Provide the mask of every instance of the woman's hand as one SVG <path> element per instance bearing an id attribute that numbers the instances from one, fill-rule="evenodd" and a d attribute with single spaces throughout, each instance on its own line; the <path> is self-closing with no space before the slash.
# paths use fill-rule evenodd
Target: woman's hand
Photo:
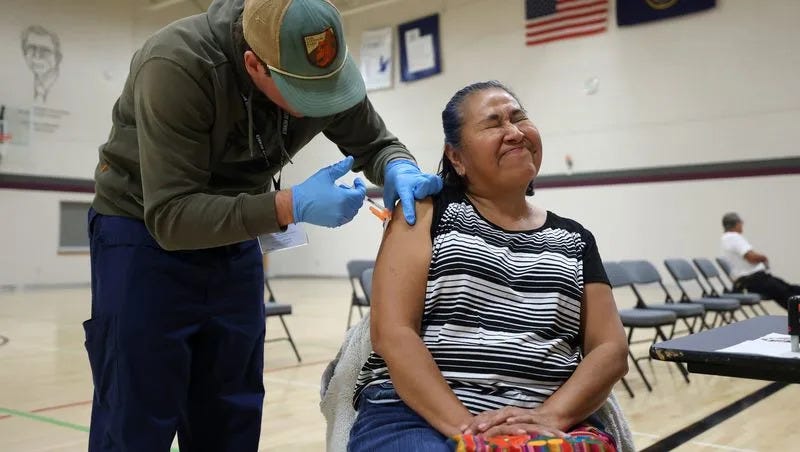
<path id="1" fill-rule="evenodd" d="M 564 419 L 551 409 L 546 404 L 533 409 L 525 410 L 522 414 L 510 417 L 506 421 L 507 424 L 536 424 L 560 431 L 568 429 L 571 425 L 563 420 Z"/>
<path id="2" fill-rule="evenodd" d="M 514 407 L 505 407 L 497 410 L 488 410 L 473 417 L 472 422 L 461 427 L 462 433 L 475 435 L 480 434 L 489 429 L 498 425 L 505 423 L 508 418 L 515 416 L 520 416 L 525 415 L 528 410 Z"/>
<path id="3" fill-rule="evenodd" d="M 488 438 L 503 435 L 522 435 L 526 434 L 534 436 L 539 435 L 562 438 L 568 436 L 564 432 L 546 425 L 535 423 L 512 423 L 506 420 L 506 423 L 494 426 L 481 434 L 481 436 Z"/>
<path id="4" fill-rule="evenodd" d="M 500 409 L 487 411 L 475 416 L 469 424 L 462 426 L 461 433 L 488 436 L 534 433 L 551 436 L 562 437 L 566 434 L 560 429 L 565 428 L 559 417 L 543 406 L 533 409 L 525 409 L 513 407 L 505 407 Z"/>

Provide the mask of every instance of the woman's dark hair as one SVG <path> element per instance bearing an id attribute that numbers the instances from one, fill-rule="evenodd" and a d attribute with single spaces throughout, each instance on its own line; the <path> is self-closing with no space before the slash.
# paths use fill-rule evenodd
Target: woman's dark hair
<path id="1" fill-rule="evenodd" d="M 442 122 L 444 134 L 444 142 L 457 149 L 461 148 L 461 138 L 463 122 L 462 104 L 471 94 L 490 89 L 500 89 L 508 93 L 524 109 L 517 96 L 507 87 L 498 81 L 491 80 L 471 84 L 461 89 L 452 96 L 442 112 Z M 463 192 L 466 188 L 466 181 L 456 171 L 445 152 L 440 163 L 438 175 L 442 178 L 445 186 Z M 530 196 L 534 194 L 532 180 L 526 191 L 526 195 Z"/>

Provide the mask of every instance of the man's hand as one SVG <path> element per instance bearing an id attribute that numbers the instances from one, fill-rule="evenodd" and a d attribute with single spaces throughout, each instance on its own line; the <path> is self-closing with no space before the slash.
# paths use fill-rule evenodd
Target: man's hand
<path id="1" fill-rule="evenodd" d="M 340 226 L 352 220 L 361 207 L 366 196 L 366 187 L 363 181 L 357 177 L 354 181 L 353 188 L 342 185 L 336 185 L 336 180 L 346 174 L 352 167 L 354 159 L 351 155 L 341 161 L 320 170 L 302 183 L 292 187 L 292 207 L 294 223 L 303 222 L 330 227 Z"/>
<path id="2" fill-rule="evenodd" d="M 397 159 L 391 161 L 386 165 L 384 191 L 384 206 L 391 211 L 394 207 L 397 200 L 400 199 L 406 221 L 410 225 L 414 225 L 416 220 L 415 211 L 415 200 L 420 200 L 440 192 L 443 186 L 441 178 L 435 175 L 426 174 L 421 172 L 414 162 L 406 159 Z"/>

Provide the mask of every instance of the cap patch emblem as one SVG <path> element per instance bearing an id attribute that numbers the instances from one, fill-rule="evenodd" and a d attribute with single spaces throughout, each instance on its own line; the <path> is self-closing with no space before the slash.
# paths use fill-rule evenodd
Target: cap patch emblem
<path id="1" fill-rule="evenodd" d="M 337 56 L 337 40 L 333 28 L 330 27 L 322 32 L 316 34 L 304 36 L 305 47 L 308 60 L 313 65 L 320 68 L 325 68 L 333 63 Z"/>

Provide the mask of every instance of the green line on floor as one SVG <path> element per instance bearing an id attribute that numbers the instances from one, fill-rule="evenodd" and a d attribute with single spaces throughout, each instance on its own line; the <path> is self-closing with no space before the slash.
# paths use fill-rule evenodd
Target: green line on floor
<path id="1" fill-rule="evenodd" d="M 0 407 L 0 414 L 5 414 L 18 417 L 25 418 L 36 421 L 71 429 L 88 433 L 89 431 L 89 427 L 63 421 L 53 418 L 16 410 Z M 179 448 L 172 448 L 170 452 L 179 452 Z"/>
<path id="2" fill-rule="evenodd" d="M 0 407 L 0 413 L 2 413 L 14 416 L 21 417 L 58 426 L 89 433 L 89 429 L 88 427 L 59 420 L 54 418 L 38 415 L 26 412 L 9 409 Z"/>

